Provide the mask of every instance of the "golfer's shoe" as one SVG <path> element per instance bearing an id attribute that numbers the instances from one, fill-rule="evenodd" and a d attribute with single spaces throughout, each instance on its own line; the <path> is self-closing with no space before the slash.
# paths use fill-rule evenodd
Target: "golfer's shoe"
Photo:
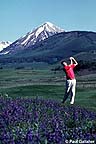
<path id="1" fill-rule="evenodd" d="M 72 105 L 75 103 L 71 102 L 69 103 Z"/>

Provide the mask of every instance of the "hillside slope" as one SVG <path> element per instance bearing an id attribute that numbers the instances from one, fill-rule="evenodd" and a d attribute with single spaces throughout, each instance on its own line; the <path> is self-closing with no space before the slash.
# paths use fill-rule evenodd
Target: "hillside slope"
<path id="1" fill-rule="evenodd" d="M 67 59 L 70 56 L 74 56 L 76 57 L 78 61 L 87 62 L 91 64 L 92 63 L 96 64 L 96 34 L 95 32 L 79 31 L 73 31 L 71 32 L 62 32 L 58 34 L 56 34 L 43 41 L 41 41 L 33 46 L 31 46 L 26 49 L 24 49 L 14 54 L 7 55 L 1 56 L 0 57 L 0 63 L 1 61 L 2 65 L 4 64 L 8 64 L 10 63 L 14 65 L 14 63 L 29 63 L 38 62 L 42 62 L 50 64 L 54 64 L 59 62 L 63 59 Z"/>

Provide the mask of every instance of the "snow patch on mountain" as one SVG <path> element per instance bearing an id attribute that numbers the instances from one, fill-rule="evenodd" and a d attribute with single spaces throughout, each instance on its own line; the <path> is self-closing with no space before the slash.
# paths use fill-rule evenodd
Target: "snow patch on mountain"
<path id="1" fill-rule="evenodd" d="M 0 55 L 5 55 L 9 53 L 11 51 L 7 51 L 0 53 Z"/>
<path id="2" fill-rule="evenodd" d="M 30 39 L 32 35 L 28 35 L 28 37 L 20 44 L 25 45 L 26 45 L 28 40 Z"/>
<path id="3" fill-rule="evenodd" d="M 5 48 L 9 46 L 11 43 L 10 41 L 5 42 L 7 41 L 3 41 L 1 42 L 0 43 L 0 51 L 1 51 Z"/>

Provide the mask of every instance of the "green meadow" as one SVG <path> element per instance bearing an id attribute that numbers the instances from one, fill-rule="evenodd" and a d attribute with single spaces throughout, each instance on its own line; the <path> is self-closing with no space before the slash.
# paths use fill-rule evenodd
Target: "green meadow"
<path id="1" fill-rule="evenodd" d="M 59 71 L 55 72 L 49 69 L 50 70 L 41 70 L 23 69 L 18 70 L 12 69 L 1 69 L 0 72 L 0 96 L 11 98 L 23 97 L 26 98 L 31 98 L 50 99 L 55 100 L 61 103 L 62 100 L 64 95 L 65 87 L 65 76 L 63 71 Z M 76 75 L 77 82 L 76 95 L 75 101 L 75 105 L 80 106 L 86 108 L 90 110 L 96 111 L 96 74 L 92 74 L 83 76 Z M 70 95 L 69 98 L 66 102 L 65 105 L 69 105 L 69 103 Z"/>

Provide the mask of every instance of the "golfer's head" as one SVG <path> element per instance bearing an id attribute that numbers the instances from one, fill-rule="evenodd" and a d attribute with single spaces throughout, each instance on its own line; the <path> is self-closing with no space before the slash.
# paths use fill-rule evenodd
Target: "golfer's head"
<path id="1" fill-rule="evenodd" d="M 62 63 L 64 64 L 62 65 L 67 66 L 67 63 L 65 62 Z"/>
<path id="2" fill-rule="evenodd" d="M 64 61 L 62 61 L 61 64 L 65 66 L 67 66 L 67 63 Z"/>

